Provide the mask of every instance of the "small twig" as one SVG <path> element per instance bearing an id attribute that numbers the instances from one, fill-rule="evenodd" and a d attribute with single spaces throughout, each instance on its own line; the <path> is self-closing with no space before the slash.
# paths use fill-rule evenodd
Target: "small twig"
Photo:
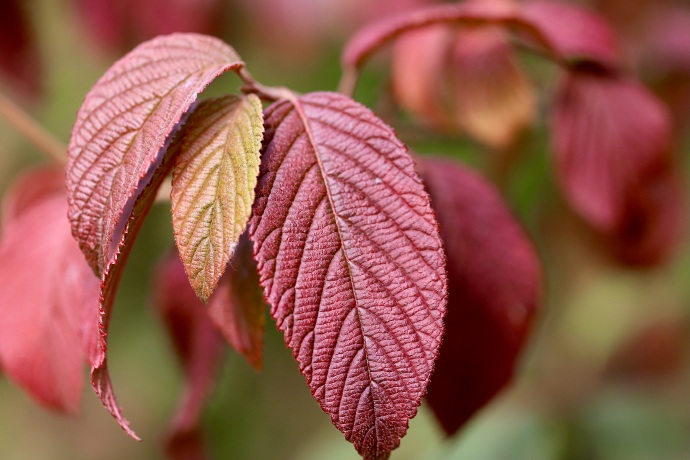
<path id="1" fill-rule="evenodd" d="M 263 99 L 271 102 L 283 99 L 294 99 L 294 93 L 286 87 L 274 87 L 266 86 L 256 81 L 249 71 L 242 67 L 237 73 L 240 78 L 245 84 L 241 89 L 244 93 L 251 93 L 256 94 Z"/>
<path id="2" fill-rule="evenodd" d="M 63 164 L 67 164 L 66 148 L 63 144 L 41 126 L 22 109 L 0 92 L 0 116 L 4 119 L 42 152 L 58 163 Z"/>

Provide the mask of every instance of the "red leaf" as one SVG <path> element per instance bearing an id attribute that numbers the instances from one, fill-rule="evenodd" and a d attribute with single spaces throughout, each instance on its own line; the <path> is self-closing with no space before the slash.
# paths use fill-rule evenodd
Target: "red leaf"
<path id="1" fill-rule="evenodd" d="M 542 32 L 555 50 L 567 61 L 583 61 L 594 62 L 609 67 L 618 67 L 621 63 L 619 46 L 615 34 L 611 28 L 602 18 L 586 8 L 566 3 L 537 0 L 524 2 L 522 15 L 524 19 L 530 22 Z"/>
<path id="2" fill-rule="evenodd" d="M 9 78 L 16 89 L 29 96 L 33 96 L 39 93 L 41 89 L 41 65 L 39 52 L 34 32 L 25 11 L 26 3 L 18 0 L 2 0 L 0 4 L 0 71 Z"/>
<path id="3" fill-rule="evenodd" d="M 37 204 L 48 196 L 55 195 L 65 195 L 65 183 L 64 172 L 62 169 L 50 168 L 32 169 L 29 173 L 24 174 L 17 178 L 7 191 L 2 202 L 2 223 L 3 227 L 8 223 L 16 219 L 24 212 L 31 209 Z"/>
<path id="4" fill-rule="evenodd" d="M 670 146 L 670 123 L 666 109 L 642 86 L 631 80 L 587 72 L 576 72 L 566 78 L 560 91 L 553 120 L 553 141 L 557 164 L 565 194 L 573 207 L 601 234 L 620 242 L 621 258 L 648 264 L 662 258 L 676 245 L 682 224 L 680 205 L 682 194 L 673 170 Z"/>
<path id="5" fill-rule="evenodd" d="M 20 385 L 39 403 L 57 411 L 77 412 L 81 399 L 84 360 L 92 359 L 97 326 L 98 280 L 85 262 L 71 234 L 66 215 L 67 206 L 64 190 L 48 187 L 64 179 L 64 172 L 60 169 L 34 171 L 22 177 L 5 198 L 10 207 L 4 210 L 3 234 L 0 247 L 0 306 L 3 310 L 0 315 L 0 366 L 9 377 Z"/>
<path id="6" fill-rule="evenodd" d="M 529 335 L 534 317 L 540 303 L 541 275 L 540 264 L 532 244 L 511 214 L 497 192 L 479 176 L 454 162 L 437 158 L 422 161 L 420 168 L 432 200 L 432 205 L 437 214 L 447 259 L 449 295 L 445 335 L 426 398 L 447 433 L 454 433 L 512 379 L 517 359 Z"/>
<path id="7" fill-rule="evenodd" d="M 234 255 L 223 276 L 218 287 L 210 299 L 208 305 L 210 318 L 237 352 L 244 356 L 253 367 L 258 370 L 262 368 L 262 353 L 263 337 L 265 329 L 265 303 L 262 290 L 260 286 L 256 263 L 253 258 L 252 245 L 246 232 L 240 239 Z"/>
<path id="8" fill-rule="evenodd" d="M 347 43 L 341 59 L 345 72 L 345 82 L 350 84 L 367 58 L 384 45 L 404 33 L 432 25 L 449 24 L 473 26 L 482 25 L 498 25 L 510 27 L 541 48 L 553 59 L 559 61 L 587 62 L 602 67 L 616 67 L 620 61 L 614 36 L 606 23 L 598 17 L 581 8 L 556 4 L 536 2 L 527 3 L 523 6 L 516 3 L 499 1 L 471 1 L 455 4 L 439 5 L 396 16 L 372 23 L 363 28 Z"/>
<path id="9" fill-rule="evenodd" d="M 512 143 L 517 134 L 534 118 L 535 106 L 534 95 L 530 84 L 514 59 L 511 48 L 503 31 L 495 27 L 484 27 L 457 31 L 447 26 L 442 25 L 430 27 L 404 35 L 396 43 L 394 58 L 393 82 L 397 97 L 405 108 L 420 115 L 432 124 L 445 129 L 461 129 L 484 143 L 497 148 L 503 148 Z"/>
<path id="10" fill-rule="evenodd" d="M 69 217 L 73 231 L 90 265 L 100 276 L 113 257 L 119 240 L 118 226 L 127 219 L 127 208 L 136 198 L 149 179 L 147 175 L 165 150 L 166 143 L 177 124 L 201 91 L 223 71 L 239 69 L 243 64 L 229 46 L 215 38 L 191 34 L 175 34 L 154 39 L 139 46 L 111 67 L 89 92 L 78 114 L 68 149 L 67 185 L 69 204 Z"/>
<path id="11" fill-rule="evenodd" d="M 169 172 L 180 143 L 175 143 L 169 152 L 165 152 L 160 163 L 152 173 L 149 181 L 134 203 L 123 230 L 121 239 L 110 262 L 106 267 L 101 278 L 99 312 L 99 323 L 100 339 L 96 357 L 91 369 L 91 382 L 94 390 L 106 409 L 110 412 L 126 433 L 134 439 L 140 440 L 134 432 L 125 418 L 115 396 L 108 370 L 106 339 L 113 306 L 116 294 L 125 265 L 139 231 L 148 212 L 153 204 L 160 185 Z"/>
<path id="12" fill-rule="evenodd" d="M 114 2 L 110 0 L 75 0 L 76 7 L 89 34 L 103 47 L 116 50 L 129 47 L 133 44 L 158 36 L 179 32 L 190 32 L 212 34 L 216 32 L 221 4 L 218 0 L 119 0 Z"/>
<path id="13" fill-rule="evenodd" d="M 443 254 L 434 215 L 406 148 L 397 139 L 392 130 L 361 105 L 344 96 L 332 93 L 312 93 L 291 101 L 279 101 L 266 111 L 267 134 L 250 230 L 261 279 L 274 318 L 305 375 L 314 396 L 336 425 L 366 459 L 385 459 L 397 447 L 423 396 L 441 339 L 445 309 L 446 285 Z"/>
<path id="14" fill-rule="evenodd" d="M 183 398 L 175 416 L 169 427 L 166 442 L 166 450 L 170 458 L 182 460 L 207 459 L 200 425 L 204 402 L 211 391 L 223 349 L 223 339 L 210 320 L 205 306 L 197 297 L 189 282 L 177 251 L 172 251 L 170 255 L 159 264 L 154 282 L 154 304 L 164 320 L 172 339 L 178 356 L 183 366 L 186 381 Z"/>

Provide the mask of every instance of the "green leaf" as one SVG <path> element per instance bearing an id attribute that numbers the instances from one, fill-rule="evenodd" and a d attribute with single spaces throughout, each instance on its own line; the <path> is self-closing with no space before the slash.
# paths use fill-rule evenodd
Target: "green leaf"
<path id="1" fill-rule="evenodd" d="M 191 114 L 181 141 L 181 150 L 174 167 L 171 193 L 173 225 L 176 243 L 190 283 L 201 300 L 206 302 L 216 287 L 230 259 L 250 216 L 259 167 L 259 154 L 263 132 L 263 119 L 261 102 L 254 94 L 242 97 L 228 96 L 203 102 Z"/>

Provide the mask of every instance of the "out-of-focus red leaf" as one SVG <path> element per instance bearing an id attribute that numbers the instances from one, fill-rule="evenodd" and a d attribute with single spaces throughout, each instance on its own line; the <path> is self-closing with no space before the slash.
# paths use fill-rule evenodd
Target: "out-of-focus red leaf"
<path id="1" fill-rule="evenodd" d="M 565 78 L 558 97 L 553 120 L 553 142 L 558 170 L 566 197 L 579 214 L 601 234 L 608 238 L 621 259 L 627 262 L 647 264 L 662 260 L 676 246 L 683 225 L 682 192 L 674 170 L 670 144 L 670 123 L 666 109 L 643 87 L 632 80 L 597 73 L 575 72 Z"/>
<path id="2" fill-rule="evenodd" d="M 0 72 L 10 79 L 16 89 L 28 96 L 36 96 L 41 90 L 41 64 L 39 51 L 33 30 L 26 13 L 26 3 L 19 0 L 1 0 L 0 5 Z"/>
<path id="3" fill-rule="evenodd" d="M 343 89 L 350 90 L 359 69 L 370 55 L 387 43 L 405 33 L 432 25 L 449 24 L 474 26 L 481 25 L 492 25 L 509 27 L 559 62 L 576 63 L 585 63 L 604 68 L 616 68 L 621 63 L 615 38 L 609 27 L 602 19 L 585 9 L 569 5 L 536 1 L 520 4 L 507 1 L 469 1 L 455 4 L 430 7 L 384 19 L 363 27 L 347 44 L 340 60 L 345 70 Z"/>
<path id="4" fill-rule="evenodd" d="M 81 398 L 84 361 L 92 361 L 97 330 L 98 281 L 86 263 L 70 233 L 69 223 L 66 218 L 67 203 L 64 189 L 52 187 L 60 180 L 64 180 L 64 171 L 59 169 L 33 171 L 23 176 L 4 199 L 5 205 L 2 238 L 0 242 L 0 332 L 0 368 L 41 404 L 55 410 L 74 413 L 78 410 Z"/>
<path id="5" fill-rule="evenodd" d="M 396 95 L 403 106 L 432 124 L 445 129 L 461 129 L 488 145 L 499 148 L 509 145 L 520 131 L 533 120 L 535 109 L 534 93 L 531 86 L 513 58 L 511 47 L 502 31 L 495 27 L 468 28 L 457 31 L 441 24 L 405 34 L 396 43 L 394 58 L 393 82 Z"/>
<path id="6" fill-rule="evenodd" d="M 373 20 L 410 10 L 421 5 L 429 3 L 434 0 L 254 0 L 240 3 L 254 28 L 258 33 L 256 39 L 267 44 L 267 52 L 276 52 L 276 50 L 288 55 L 291 59 L 313 57 L 314 52 L 330 42 L 341 40 L 356 27 Z"/>
<path id="7" fill-rule="evenodd" d="M 524 3 L 522 9 L 522 18 L 530 22 L 542 32 L 556 51 L 566 60 L 580 62 L 580 61 L 593 62 L 614 68 L 619 66 L 621 58 L 618 42 L 614 32 L 604 19 L 584 7 L 557 1 L 531 0 Z"/>
<path id="8" fill-rule="evenodd" d="M 250 232 L 261 279 L 273 315 L 322 409 L 367 460 L 386 459 L 399 443 L 424 394 L 441 339 L 446 298 L 445 263 L 437 226 L 429 200 L 405 146 L 398 141 L 392 130 L 363 106 L 342 95 L 331 93 L 311 93 L 294 100 L 278 102 L 266 110 L 267 133 Z"/>
<path id="9" fill-rule="evenodd" d="M 128 48 L 134 44 L 151 39 L 159 35 L 165 35 L 177 32 L 190 32 L 214 35 L 217 31 L 217 24 L 220 18 L 221 1 L 215 0 L 74 0 L 77 11 L 90 35 L 103 47 L 109 50 L 118 50 Z"/>
<path id="10" fill-rule="evenodd" d="M 656 320 L 645 325 L 631 335 L 612 356 L 608 363 L 606 371 L 608 375 L 617 379 L 644 380 L 669 377 L 684 370 L 690 356 L 690 329 L 686 321 L 680 317 L 667 319 Z"/>
<path id="11" fill-rule="evenodd" d="M 206 306 L 198 299 L 187 278 L 184 268 L 177 251 L 172 252 L 159 264 L 154 281 L 154 305 L 163 318 L 172 339 L 173 344 L 184 369 L 185 379 L 185 387 L 182 399 L 176 414 L 169 427 L 166 442 L 166 451 L 170 459 L 181 460 L 199 460 L 207 458 L 200 424 L 204 402 L 211 391 L 223 350 L 223 339 L 209 318 Z"/>
<path id="12" fill-rule="evenodd" d="M 443 83 L 447 76 L 450 46 L 454 32 L 444 25 L 427 27 L 404 35 L 398 39 L 395 45 L 392 66 L 392 81 L 395 97 L 402 107 L 421 118 L 426 123 L 438 128 L 446 128 L 451 123 L 447 111 L 449 98 L 446 93 L 447 89 Z"/>
<path id="13" fill-rule="evenodd" d="M 540 264 L 532 244 L 511 214 L 496 190 L 476 174 L 450 160 L 426 159 L 419 164 L 438 219 L 447 259 L 449 299 L 446 320 L 446 332 L 426 398 L 448 435 L 454 433 L 512 379 L 517 360 L 531 331 L 531 327 L 541 299 L 541 273 Z"/>
<path id="14" fill-rule="evenodd" d="M 647 30 L 644 38 L 648 49 L 644 63 L 650 65 L 659 66 L 662 71 L 668 71 L 682 72 L 690 79 L 690 7 L 675 6 L 663 8 L 653 11 L 648 20 Z M 660 71 L 657 67 L 651 71 Z"/>
<path id="15" fill-rule="evenodd" d="M 24 211 L 29 210 L 35 205 L 47 196 L 58 195 L 65 195 L 64 171 L 62 169 L 50 168 L 40 168 L 31 170 L 30 172 L 19 176 L 10 186 L 2 200 L 2 219 L 1 223 L 3 227 L 8 223 L 18 218 Z"/>
<path id="16" fill-rule="evenodd" d="M 210 318 L 237 352 L 244 356 L 255 369 L 262 369 L 262 355 L 263 337 L 265 329 L 265 311 L 266 305 L 260 285 L 256 262 L 253 257 L 252 244 L 246 232 L 240 239 L 234 255 L 218 287 L 210 299 L 208 305 Z"/>
<path id="17" fill-rule="evenodd" d="M 223 71 L 240 69 L 243 64 L 232 48 L 215 38 L 193 34 L 174 34 L 156 38 L 139 46 L 112 66 L 91 89 L 78 113 L 68 148 L 67 186 L 69 205 L 69 216 L 73 232 L 89 263 L 97 274 L 101 275 L 113 258 L 120 240 L 118 229 L 127 218 L 127 207 L 131 205 L 149 179 L 149 175 L 166 149 L 166 143 L 175 127 L 201 91 Z"/>

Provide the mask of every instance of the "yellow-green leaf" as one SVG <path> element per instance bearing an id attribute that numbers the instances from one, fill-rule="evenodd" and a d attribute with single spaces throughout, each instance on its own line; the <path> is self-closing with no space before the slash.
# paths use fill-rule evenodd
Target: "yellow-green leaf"
<path id="1" fill-rule="evenodd" d="M 217 285 L 245 228 L 251 212 L 259 166 L 259 154 L 263 132 L 263 117 L 261 104 L 257 96 L 250 95 L 240 97 L 226 96 L 201 103 L 190 116 L 180 143 L 180 153 L 174 166 L 171 195 L 173 224 L 176 243 L 190 283 L 201 300 L 206 302 Z"/>

